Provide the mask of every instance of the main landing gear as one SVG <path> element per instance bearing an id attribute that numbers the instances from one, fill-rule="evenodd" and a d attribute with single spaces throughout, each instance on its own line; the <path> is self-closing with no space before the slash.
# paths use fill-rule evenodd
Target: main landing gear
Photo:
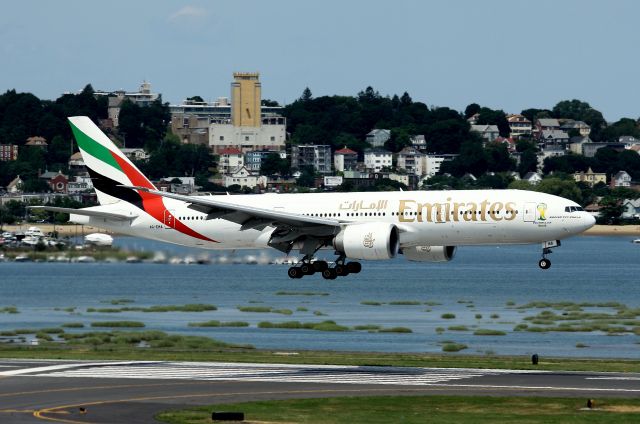
<path id="1" fill-rule="evenodd" d="M 331 267 L 329 266 L 328 262 L 323 260 L 311 262 L 311 258 L 309 255 L 305 255 L 301 261 L 294 266 L 289 268 L 288 272 L 288 276 L 293 279 L 301 278 L 306 275 L 312 275 L 319 271 L 322 274 L 323 278 L 331 280 L 335 279 L 339 276 L 346 276 L 351 273 L 359 273 L 362 268 L 361 264 L 358 262 L 345 262 L 345 256 L 341 254 L 335 262 L 335 266 Z"/>
<path id="2" fill-rule="evenodd" d="M 552 253 L 551 248 L 561 246 L 560 240 L 556 240 L 552 241 L 542 242 L 542 257 L 539 261 L 538 264 L 541 269 L 546 270 L 551 267 L 551 261 L 545 256 Z"/>

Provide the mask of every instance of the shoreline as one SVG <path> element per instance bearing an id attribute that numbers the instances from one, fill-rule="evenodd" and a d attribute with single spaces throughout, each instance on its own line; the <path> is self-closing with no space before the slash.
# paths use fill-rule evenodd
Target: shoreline
<path id="1" fill-rule="evenodd" d="M 60 237 L 69 237 L 85 235 L 98 232 L 113 235 L 122 235 L 115 232 L 97 227 L 85 225 L 65 224 L 47 224 L 29 223 L 31 224 L 13 225 L 4 225 L 2 230 L 11 232 L 20 231 L 26 231 L 29 227 L 34 226 L 38 227 L 46 234 L 57 230 Z M 583 233 L 588 236 L 592 235 L 597 236 L 635 236 L 640 237 L 640 225 L 596 225 Z"/>

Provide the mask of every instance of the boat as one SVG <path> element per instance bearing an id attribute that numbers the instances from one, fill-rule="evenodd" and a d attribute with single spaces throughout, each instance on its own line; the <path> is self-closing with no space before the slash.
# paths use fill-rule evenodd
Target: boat
<path id="1" fill-rule="evenodd" d="M 640 238 L 636 239 L 635 239 L 631 241 L 632 243 L 636 244 L 640 244 Z"/>
<path id="2" fill-rule="evenodd" d="M 84 240 L 86 244 L 97 246 L 111 246 L 113 243 L 113 237 L 107 234 L 101 233 L 93 233 L 85 236 Z"/>

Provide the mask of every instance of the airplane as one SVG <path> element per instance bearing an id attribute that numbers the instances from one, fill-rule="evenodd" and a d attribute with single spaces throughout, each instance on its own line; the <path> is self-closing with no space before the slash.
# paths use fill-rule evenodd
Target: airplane
<path id="1" fill-rule="evenodd" d="M 595 225 L 595 218 L 574 201 L 544 193 L 521 190 L 477 190 L 264 194 L 242 195 L 183 195 L 158 190 L 88 117 L 76 116 L 68 119 L 94 186 L 99 205 L 80 209 L 40 206 L 34 208 L 70 214 L 70 222 L 103 228 L 119 233 L 204 249 L 274 248 L 285 253 L 298 250 L 304 257 L 288 269 L 288 277 L 295 278 L 320 273 L 326 280 L 357 273 L 363 268 L 359 260 L 388 260 L 401 254 L 410 261 L 427 262 L 449 262 L 459 246 L 525 244 L 542 243 L 542 256 L 538 264 L 541 269 L 547 269 L 552 265 L 547 256 L 565 238 L 579 234 Z M 332 267 L 327 261 L 314 258 L 320 249 L 333 249 L 337 256 Z"/>

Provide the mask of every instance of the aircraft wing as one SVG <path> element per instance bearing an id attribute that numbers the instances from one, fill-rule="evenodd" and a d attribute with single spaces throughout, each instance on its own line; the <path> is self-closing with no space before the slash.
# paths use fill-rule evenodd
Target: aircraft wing
<path id="1" fill-rule="evenodd" d="M 136 190 L 189 203 L 189 208 L 204 213 L 208 214 L 207 219 L 224 219 L 241 225 L 241 231 L 252 229 L 262 230 L 267 226 L 273 226 L 279 229 L 288 230 L 295 230 L 300 236 L 302 232 L 307 235 L 322 236 L 334 235 L 339 232 L 341 224 L 348 222 L 330 218 L 313 217 L 284 211 L 277 211 L 249 206 L 221 200 L 220 197 L 226 197 L 232 199 L 232 196 L 218 196 L 214 197 L 196 196 L 189 196 L 134 186 L 122 186 L 122 187 Z"/>
<path id="2" fill-rule="evenodd" d="M 43 210 L 53 212 L 87 216 L 94 217 L 116 220 L 131 220 L 137 217 L 137 215 L 129 215 L 107 212 L 89 209 L 78 209 L 58 207 L 48 206 L 29 206 L 28 209 Z"/>

